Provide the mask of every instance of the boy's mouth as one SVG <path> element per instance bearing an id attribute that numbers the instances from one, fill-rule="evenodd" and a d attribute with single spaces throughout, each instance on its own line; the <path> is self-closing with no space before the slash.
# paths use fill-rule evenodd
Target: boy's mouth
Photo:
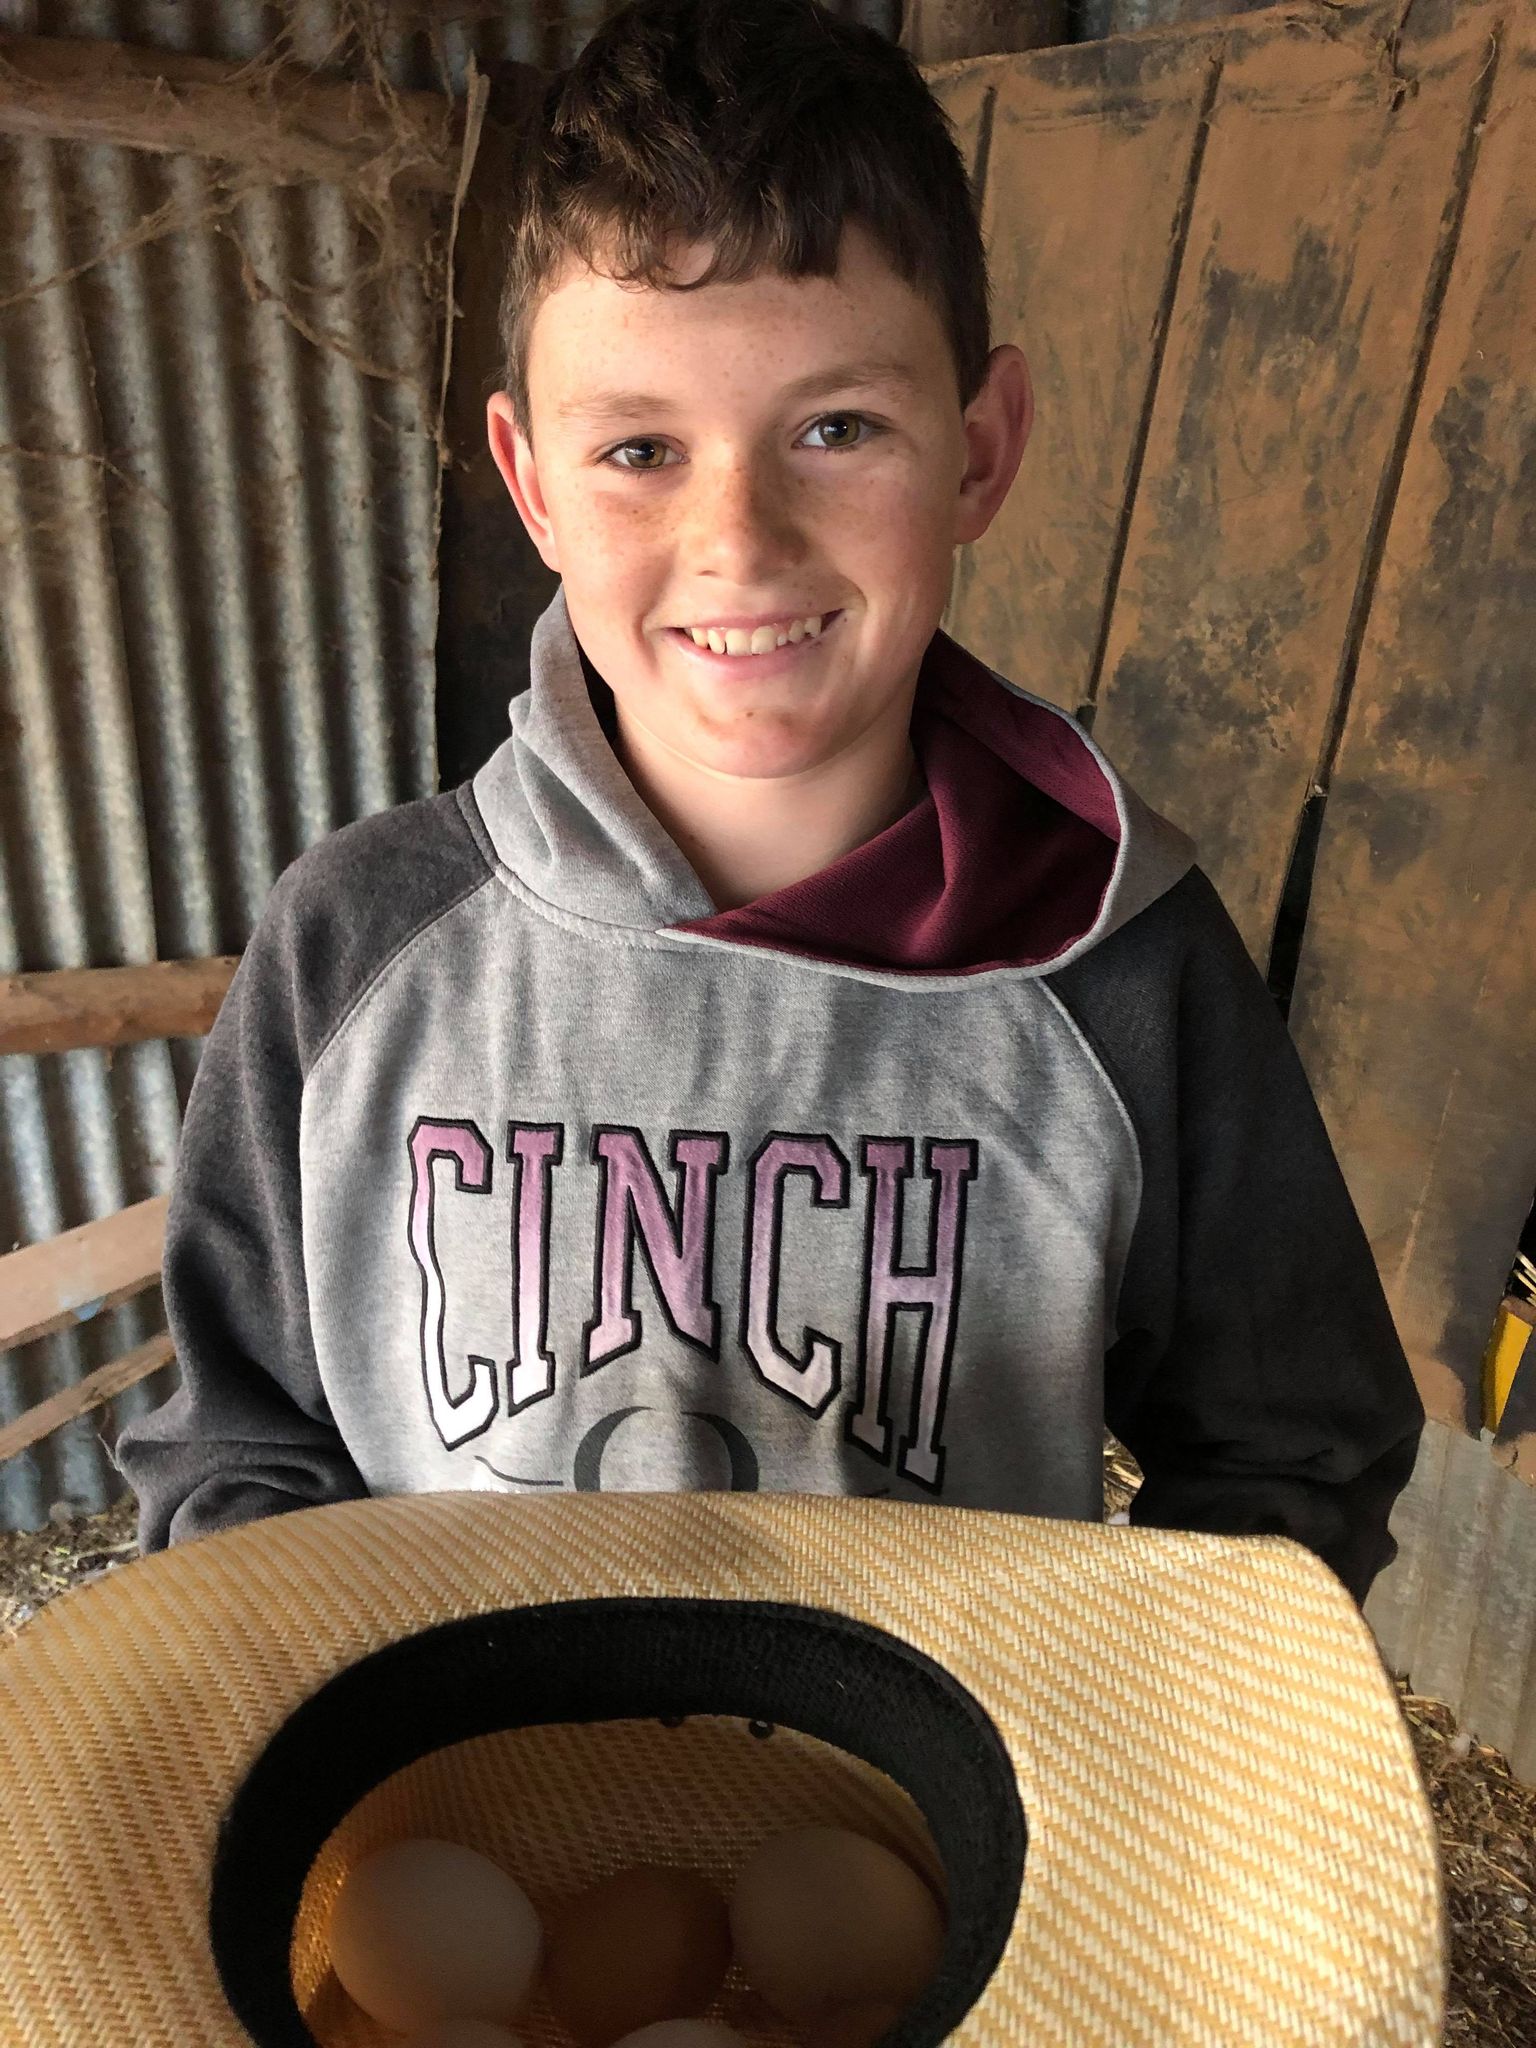
<path id="1" fill-rule="evenodd" d="M 686 627 L 669 627 L 666 635 L 688 654 L 720 671 L 741 671 L 743 675 L 763 676 L 779 673 L 814 652 L 842 618 L 843 607 L 823 614 L 819 634 L 808 634 L 759 653 L 731 653 L 700 646 Z"/>

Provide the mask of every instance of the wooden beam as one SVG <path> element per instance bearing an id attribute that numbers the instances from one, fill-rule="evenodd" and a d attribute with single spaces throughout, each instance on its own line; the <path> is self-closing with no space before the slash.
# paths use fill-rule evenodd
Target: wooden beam
<path id="1" fill-rule="evenodd" d="M 0 1054 L 30 1054 L 120 1045 L 174 1037 L 201 1037 L 210 1029 L 238 964 L 238 955 L 208 959 L 156 963 L 125 968 L 68 970 L 0 978 Z"/>
<path id="2" fill-rule="evenodd" d="M 93 1314 L 123 1302 L 157 1281 L 160 1273 L 168 1197 L 150 1199 L 37 1244 L 0 1256 L 0 1353 L 81 1319 L 81 1310 Z"/>
<path id="3" fill-rule="evenodd" d="M 365 172 L 393 172 L 411 187 L 451 194 L 457 171 L 456 108 L 446 95 L 420 90 L 397 92 L 386 109 L 377 93 L 360 83 L 332 79 L 294 67 L 266 67 L 92 40 L 0 34 L 0 134 L 113 144 L 154 152 L 200 155 L 258 165 L 274 185 L 300 182 L 349 183 Z"/>
<path id="4" fill-rule="evenodd" d="M 168 1332 L 162 1332 L 88 1375 L 84 1380 L 51 1396 L 0 1429 L 0 1463 L 7 1461 L 81 1414 L 108 1401 L 124 1389 L 163 1367 L 174 1357 L 174 1345 Z"/>

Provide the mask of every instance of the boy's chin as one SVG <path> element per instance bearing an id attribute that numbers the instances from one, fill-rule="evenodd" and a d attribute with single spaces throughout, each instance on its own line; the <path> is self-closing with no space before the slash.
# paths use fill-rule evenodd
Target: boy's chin
<path id="1" fill-rule="evenodd" d="M 771 783 L 810 774 L 840 757 L 860 728 L 843 707 L 759 703 L 722 712 L 716 705 L 671 704 L 660 708 L 664 715 L 648 717 L 639 709 L 629 730 L 630 750 L 643 769 L 648 761 L 656 773 L 688 768 L 707 778 L 724 778 L 765 788 Z"/>
<path id="2" fill-rule="evenodd" d="M 763 785 L 803 775 L 823 765 L 838 750 L 830 736 L 751 731 L 739 734 L 690 737 L 682 742 L 678 750 L 696 766 L 716 776 Z"/>

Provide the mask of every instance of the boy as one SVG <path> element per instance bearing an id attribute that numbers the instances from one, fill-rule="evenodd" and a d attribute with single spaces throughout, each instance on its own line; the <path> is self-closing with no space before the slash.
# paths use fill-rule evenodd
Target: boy
<path id="1" fill-rule="evenodd" d="M 642 0 L 611 19 L 554 87 L 518 198 L 504 316 L 509 388 L 489 401 L 490 444 L 520 517 L 561 587 L 538 623 L 509 738 L 465 788 L 350 825 L 305 854 L 275 888 L 206 1048 L 188 1110 L 168 1231 L 164 1282 L 183 1386 L 118 1440 L 146 1552 L 266 1513 L 407 1489 L 751 1489 L 867 1494 L 1097 1521 L 1105 1419 L 1145 1471 L 1133 1523 L 1292 1536 L 1321 1555 L 1360 1603 L 1395 1549 L 1386 1518 L 1411 1471 L 1424 1415 L 1365 1239 L 1289 1036 L 1186 837 L 1142 803 L 1073 720 L 985 667 L 940 631 L 954 548 L 984 534 L 1017 473 L 1033 410 L 1023 355 L 988 343 L 986 267 L 962 158 L 921 76 L 898 47 L 803 0 Z"/>

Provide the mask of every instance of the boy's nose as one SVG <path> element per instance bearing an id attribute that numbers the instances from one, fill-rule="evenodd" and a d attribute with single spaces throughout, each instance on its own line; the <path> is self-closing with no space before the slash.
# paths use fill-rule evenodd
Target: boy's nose
<path id="1" fill-rule="evenodd" d="M 699 478 L 690 492 L 686 515 L 690 560 L 730 564 L 733 576 L 742 588 L 769 584 L 772 565 L 787 559 L 786 550 L 794 547 L 801 525 L 783 477 L 773 473 L 772 465 L 735 464 Z"/>

